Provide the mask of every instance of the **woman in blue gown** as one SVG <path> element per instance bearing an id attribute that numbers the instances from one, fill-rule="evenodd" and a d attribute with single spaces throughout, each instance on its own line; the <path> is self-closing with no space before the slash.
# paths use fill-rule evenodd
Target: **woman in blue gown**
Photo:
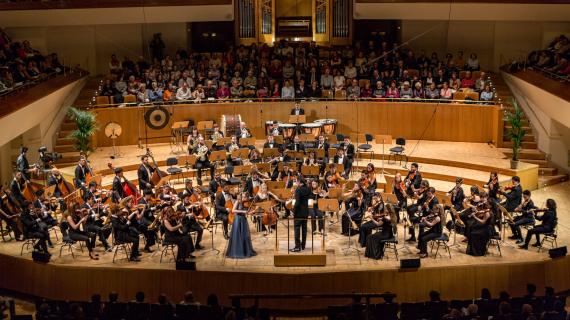
<path id="1" fill-rule="evenodd" d="M 245 192 L 240 195 L 240 199 L 235 202 L 233 207 L 234 219 L 228 244 L 226 255 L 228 257 L 236 259 L 242 259 L 251 257 L 257 254 L 253 248 L 246 214 L 249 208 L 244 207 L 244 201 L 248 201 L 248 196 Z"/>

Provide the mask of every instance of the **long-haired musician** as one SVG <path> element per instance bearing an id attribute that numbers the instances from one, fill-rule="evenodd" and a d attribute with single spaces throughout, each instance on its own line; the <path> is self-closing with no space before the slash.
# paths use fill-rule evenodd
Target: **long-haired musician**
<path id="1" fill-rule="evenodd" d="M 231 232 L 226 253 L 226 256 L 231 258 L 238 259 L 248 258 L 257 255 L 253 247 L 249 230 L 249 227 L 246 215 L 248 212 L 249 207 L 246 207 L 246 202 L 249 202 L 249 196 L 244 192 L 237 196 L 239 197 L 234 203 L 232 209 L 234 216 Z"/>
<path id="2" fill-rule="evenodd" d="M 210 152 L 209 148 L 205 145 L 205 141 L 202 137 L 198 137 L 198 142 L 194 149 L 190 152 L 197 155 L 196 165 L 197 171 L 197 180 L 199 185 L 202 185 L 202 170 L 209 168 L 210 172 L 211 180 L 214 176 L 215 167 L 210 164 L 209 158 Z"/>
<path id="3" fill-rule="evenodd" d="M 103 228 L 103 219 L 108 213 L 106 209 L 99 203 L 94 203 L 94 196 L 88 196 L 85 201 L 81 208 L 85 211 L 85 215 L 86 219 L 84 222 L 84 230 L 95 235 L 99 236 L 99 240 L 103 245 L 106 251 L 110 251 L 111 248 L 107 241 L 108 236 L 111 234 L 111 230 L 108 228 Z M 95 242 L 93 242 L 93 246 L 95 246 Z"/>
<path id="4" fill-rule="evenodd" d="M 484 256 L 486 253 L 489 240 L 493 230 L 491 208 L 487 193 L 483 191 L 479 193 L 480 200 L 475 207 L 471 209 L 470 217 L 473 222 L 470 227 L 466 252 L 467 254 L 475 256 Z"/>
<path id="5" fill-rule="evenodd" d="M 552 233 L 555 229 L 557 225 L 557 213 L 556 211 L 557 207 L 556 202 L 552 199 L 547 199 L 546 204 L 546 208 L 539 211 L 545 211 L 541 216 L 536 216 L 536 219 L 542 221 L 541 225 L 537 225 L 528 231 L 524 242 L 520 246 L 521 249 L 527 249 L 533 235 L 536 237 L 536 242 L 531 246 L 535 247 L 539 247 L 541 245 L 540 238 L 540 234 Z"/>
<path id="6" fill-rule="evenodd" d="M 534 225 L 535 221 L 534 214 L 534 210 L 536 207 L 533 202 L 531 198 L 531 190 L 523 190 L 523 202 L 513 211 L 521 213 L 514 218 L 514 222 L 510 225 L 513 235 L 509 239 L 517 240 L 517 244 L 523 244 L 523 239 L 521 231 L 521 226 L 527 226 Z"/>
<path id="7" fill-rule="evenodd" d="M 72 212 L 65 214 L 64 221 L 61 222 L 61 229 L 67 229 L 69 238 L 74 241 L 81 241 L 85 242 L 89 253 L 89 257 L 93 260 L 99 260 L 98 254 L 93 252 L 95 246 L 95 242 L 96 234 L 81 229 L 81 226 L 84 225 L 88 218 L 89 213 L 87 209 L 82 209 L 76 210 L 75 206 L 72 206 Z"/>
<path id="8" fill-rule="evenodd" d="M 443 225 L 445 222 L 445 212 L 441 205 L 435 204 L 429 214 L 421 218 L 420 225 L 423 225 L 423 228 L 428 228 L 428 230 L 424 232 L 420 232 L 418 239 L 418 243 L 419 251 L 420 258 L 425 258 L 428 256 L 427 249 L 427 243 L 432 240 L 439 238 L 442 234 L 443 230 Z"/>
<path id="9" fill-rule="evenodd" d="M 140 239 L 139 234 L 135 229 L 130 226 L 131 222 L 129 218 L 128 219 L 129 212 L 128 208 L 121 208 L 118 206 L 113 206 L 111 213 L 112 213 L 111 220 L 112 229 L 114 233 L 114 238 L 116 242 L 125 243 L 131 243 L 131 252 L 129 256 L 129 260 L 136 262 L 140 261 L 139 243 Z"/>
<path id="10" fill-rule="evenodd" d="M 182 198 L 182 203 L 177 207 L 177 211 L 183 214 L 182 221 L 183 226 L 182 231 L 183 234 L 190 234 L 190 232 L 197 232 L 196 241 L 196 245 L 192 244 L 191 248 L 197 250 L 204 249 L 200 244 L 203 234 L 203 227 L 198 223 L 197 218 L 201 216 L 203 207 L 202 204 L 197 202 L 193 203 L 191 199 L 193 194 L 184 194 Z"/>
<path id="11" fill-rule="evenodd" d="M 412 205 L 407 208 L 408 217 L 411 224 L 409 227 L 410 238 L 405 241 L 412 242 L 416 242 L 415 230 L 414 225 L 419 223 L 423 212 L 424 205 L 429 198 L 428 193 L 429 185 L 429 181 L 425 180 L 422 180 L 419 189 L 417 189 L 415 193 L 412 193 L 416 199 L 416 203 Z"/>
<path id="12" fill-rule="evenodd" d="M 175 211 L 172 207 L 166 206 L 163 210 L 163 214 L 162 214 L 165 233 L 163 245 L 171 244 L 175 244 L 178 248 L 176 259 L 178 261 L 185 261 L 189 258 L 195 258 L 192 254 L 193 249 L 191 240 L 189 234 L 183 234 L 182 230 L 184 227 L 180 214 Z"/>
<path id="13" fill-rule="evenodd" d="M 381 220 L 376 219 L 380 213 L 384 213 L 385 209 L 385 205 L 381 195 L 378 193 L 373 193 L 371 204 L 367 207 L 361 222 L 359 232 L 359 238 L 358 240 L 361 247 L 365 247 L 368 238 L 372 232 L 372 230 L 377 228 L 381 226 L 382 224 Z"/>

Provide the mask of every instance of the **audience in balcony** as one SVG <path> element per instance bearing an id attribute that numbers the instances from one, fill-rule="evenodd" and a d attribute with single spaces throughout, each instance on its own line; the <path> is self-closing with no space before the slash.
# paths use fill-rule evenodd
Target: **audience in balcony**
<path id="1" fill-rule="evenodd" d="M 569 62 L 570 58 L 570 40 L 564 35 L 560 35 L 551 42 L 546 49 L 531 52 L 528 57 L 528 63 L 532 66 L 551 74 L 567 80 L 570 74 L 570 66 Z M 511 67 L 511 71 L 521 67 L 522 63 L 515 62 Z"/>

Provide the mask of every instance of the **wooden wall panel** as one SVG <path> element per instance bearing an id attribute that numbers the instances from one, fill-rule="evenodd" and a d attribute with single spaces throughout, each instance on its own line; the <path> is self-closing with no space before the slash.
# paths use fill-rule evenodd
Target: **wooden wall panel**
<path id="1" fill-rule="evenodd" d="M 337 132 L 345 134 L 357 133 L 390 134 L 394 137 L 400 136 L 410 139 L 475 142 L 496 141 L 499 107 L 491 106 L 401 102 L 403 103 L 330 101 L 328 102 L 314 102 L 302 104 L 307 116 L 307 123 L 318 119 L 329 118 L 338 119 Z M 265 120 L 278 120 L 287 122 L 293 104 L 288 102 L 270 102 L 268 103 L 241 103 L 170 105 L 166 107 L 172 115 L 170 125 L 160 130 L 145 129 L 144 113 L 149 107 L 109 108 L 93 109 L 102 128 L 110 121 L 118 122 L 123 128 L 123 133 L 116 143 L 120 145 L 137 145 L 139 136 L 144 142 L 145 134 L 150 138 L 149 142 L 167 142 L 170 135 L 171 122 L 192 119 L 196 122 L 206 120 L 213 120 L 219 123 L 223 114 L 239 114 L 259 140 L 265 136 Z M 104 136 L 104 131 L 100 130 L 94 139 L 98 146 L 112 146 L 111 140 Z"/>

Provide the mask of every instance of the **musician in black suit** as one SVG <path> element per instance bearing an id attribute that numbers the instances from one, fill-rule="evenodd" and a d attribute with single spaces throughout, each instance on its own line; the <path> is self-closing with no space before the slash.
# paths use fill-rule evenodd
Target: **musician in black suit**
<path id="1" fill-rule="evenodd" d="M 508 191 L 500 190 L 499 189 L 498 193 L 504 195 L 506 199 L 502 204 L 508 212 L 512 212 L 521 204 L 522 198 L 522 188 L 520 185 L 520 178 L 517 176 L 513 176 L 511 180 L 513 186 L 507 187 Z"/>
<path id="2" fill-rule="evenodd" d="M 282 130 L 279 127 L 279 125 L 277 121 L 273 121 L 272 126 L 269 131 L 269 135 L 274 136 L 280 135 L 282 134 Z"/>
<path id="3" fill-rule="evenodd" d="M 203 227 L 197 222 L 196 216 L 200 216 L 202 213 L 202 208 L 196 202 L 193 208 L 190 196 L 191 195 L 185 194 L 182 199 L 182 203 L 178 205 L 177 210 L 178 212 L 182 212 L 184 214 L 184 218 L 182 220 L 183 227 L 181 231 L 185 234 L 189 236 L 189 233 L 194 231 L 197 232 L 196 242 L 195 246 L 191 240 L 191 251 L 203 249 L 203 248 L 200 244 L 203 234 Z"/>
<path id="4" fill-rule="evenodd" d="M 305 147 L 300 141 L 300 140 L 299 136 L 295 136 L 293 142 L 290 143 L 287 147 L 287 149 L 292 151 L 299 152 L 305 152 Z"/>
<path id="5" fill-rule="evenodd" d="M 122 209 L 116 208 L 111 217 L 111 222 L 114 234 L 115 241 L 132 244 L 130 257 L 129 258 L 130 261 L 140 261 L 139 242 L 139 235 L 134 228 L 130 227 L 131 221 L 127 220 L 127 215 L 129 214 L 127 209 Z"/>
<path id="6" fill-rule="evenodd" d="M 214 201 L 216 216 L 216 220 L 222 220 L 224 237 L 226 240 L 229 239 L 228 230 L 228 218 L 229 212 L 226 206 L 226 201 L 233 201 L 233 197 L 229 193 L 229 184 L 222 183 L 223 187 L 222 192 L 217 194 Z"/>
<path id="7" fill-rule="evenodd" d="M 137 172 L 139 187 L 142 193 L 143 191 L 149 189 L 153 189 L 154 185 L 151 181 L 152 174 L 154 173 L 155 169 L 149 165 L 149 156 L 144 154 L 141 158 L 141 164 L 138 169 Z"/>
<path id="8" fill-rule="evenodd" d="M 345 154 L 343 149 L 339 148 L 338 150 L 337 148 L 337 153 L 334 157 L 333 159 L 333 163 L 338 164 L 342 164 L 344 168 L 344 171 L 340 174 L 346 179 L 348 179 L 350 171 L 350 162 L 348 158 Z"/>
<path id="9" fill-rule="evenodd" d="M 311 196 L 311 192 L 304 178 L 300 175 L 295 178 L 295 184 L 297 185 L 297 189 L 295 191 L 295 204 L 293 208 L 293 213 L 295 218 L 301 218 L 294 221 L 294 225 L 295 247 L 289 251 L 294 252 L 299 252 L 305 249 L 307 232 L 307 219 L 309 215 L 309 210 L 308 201 Z"/>
<path id="10" fill-rule="evenodd" d="M 202 185 L 202 170 L 209 168 L 211 180 L 214 176 L 215 166 L 211 164 L 209 160 L 209 156 L 211 152 L 205 144 L 203 137 L 199 137 L 196 147 L 192 150 L 192 154 L 197 154 L 196 166 L 197 170 L 197 179 L 198 185 Z"/>
<path id="11" fill-rule="evenodd" d="M 428 200 L 428 196 L 429 182 L 426 180 L 421 180 L 420 187 L 418 191 L 415 195 L 416 199 L 416 203 L 412 205 L 407 208 L 408 217 L 411 224 L 409 227 L 410 238 L 405 241 L 412 242 L 416 242 L 415 230 L 414 225 L 421 221 L 424 203 Z"/>
<path id="12" fill-rule="evenodd" d="M 263 148 L 274 148 L 280 150 L 282 146 L 276 142 L 275 143 L 274 136 L 272 135 L 268 135 L 267 137 L 267 141 L 264 143 Z"/>
<path id="13" fill-rule="evenodd" d="M 245 190 L 248 194 L 250 197 L 254 197 L 256 194 L 255 189 L 256 187 L 258 188 L 257 192 L 263 183 L 261 179 L 261 173 L 256 170 L 254 170 L 251 174 L 246 180 Z M 264 177 L 267 178 L 269 177 Z"/>
<path id="14" fill-rule="evenodd" d="M 36 239 L 39 241 L 34 245 L 34 249 L 41 252 L 48 253 L 47 242 L 49 238 L 49 233 L 43 224 L 40 218 L 36 215 L 34 211 L 36 210 L 31 202 L 24 201 L 23 206 L 23 211 L 21 215 L 21 221 L 23 225 L 23 234 L 26 239 Z"/>
<path id="15" fill-rule="evenodd" d="M 530 190 L 523 190 L 523 202 L 513 211 L 522 213 L 514 218 L 514 223 L 510 224 L 511 230 L 513 234 L 509 239 L 517 240 L 517 243 L 521 244 L 523 243 L 523 239 L 520 227 L 526 225 L 534 225 L 535 221 L 533 210 L 537 208 L 536 207 L 531 198 L 531 194 Z"/>
<path id="16" fill-rule="evenodd" d="M 26 181 L 22 172 L 18 171 L 14 172 L 14 178 L 11 182 L 10 187 L 11 195 L 18 205 L 23 208 L 23 205 L 26 201 L 23 195 L 23 193 L 25 186 Z"/>
<path id="17" fill-rule="evenodd" d="M 86 185 L 86 175 L 89 171 L 89 169 L 87 165 L 87 160 L 83 157 L 81 157 L 75 169 L 75 173 L 74 184 L 76 188 L 79 188 Z"/>
<path id="18" fill-rule="evenodd" d="M 346 135 L 342 144 L 342 148 L 344 149 L 345 154 L 349 159 L 351 163 L 353 162 L 355 155 L 355 148 L 354 144 L 352 144 L 349 137 L 347 136 Z"/>
<path id="19" fill-rule="evenodd" d="M 236 150 L 239 150 L 242 146 L 239 144 L 236 136 L 231 136 L 231 142 L 227 145 L 225 147 L 227 152 L 229 153 L 227 157 L 227 162 L 229 166 L 238 166 L 243 164 L 243 160 L 239 157 L 233 158 L 232 156 L 232 152 Z"/>
<path id="20" fill-rule="evenodd" d="M 112 201 L 116 203 L 117 203 L 126 196 L 126 194 L 123 188 L 123 180 L 124 178 L 123 173 L 123 169 L 120 167 L 118 167 L 114 169 L 115 176 L 112 183 Z"/>
<path id="21" fill-rule="evenodd" d="M 527 233 L 524 243 L 520 245 L 520 249 L 528 249 L 528 246 L 533 235 L 536 237 L 536 242 L 531 246 L 536 247 L 540 246 L 540 234 L 550 233 L 553 232 L 557 224 L 557 213 L 556 211 L 557 207 L 556 202 L 552 199 L 547 199 L 545 213 L 541 216 L 537 216 L 536 219 L 542 221 L 541 225 L 536 226 L 531 229 Z"/>
<path id="22" fill-rule="evenodd" d="M 240 122 L 240 126 L 237 131 L 235 135 L 237 136 L 238 140 L 244 138 L 248 138 L 253 137 L 249 128 L 247 128 L 247 124 L 244 122 Z"/>
<path id="23" fill-rule="evenodd" d="M 298 102 L 296 102 L 294 108 L 291 110 L 290 115 L 303 115 L 305 114 L 305 110 L 302 108 Z"/>
<path id="24" fill-rule="evenodd" d="M 220 191 L 224 182 L 225 181 L 221 178 L 221 174 L 219 172 L 215 172 L 214 179 L 211 180 L 209 184 L 209 190 L 208 192 L 210 196 L 211 200 L 211 202 L 215 202 L 215 197 L 218 192 L 219 189 Z"/>
<path id="25" fill-rule="evenodd" d="M 88 196 L 85 202 L 82 207 L 83 209 L 87 209 L 88 213 L 84 228 L 87 232 L 95 234 L 99 237 L 99 241 L 104 245 L 105 251 L 110 251 L 111 247 L 108 243 L 107 240 L 112 231 L 108 228 L 104 229 L 103 224 L 102 217 L 106 216 L 106 213 L 99 205 L 95 204 L 93 196 Z"/>
<path id="26" fill-rule="evenodd" d="M 30 173 L 34 170 L 30 168 L 29 163 L 26 156 L 27 154 L 28 148 L 23 146 L 20 149 L 20 155 L 17 157 L 16 162 L 16 170 L 22 173 L 26 180 L 30 180 Z"/>

